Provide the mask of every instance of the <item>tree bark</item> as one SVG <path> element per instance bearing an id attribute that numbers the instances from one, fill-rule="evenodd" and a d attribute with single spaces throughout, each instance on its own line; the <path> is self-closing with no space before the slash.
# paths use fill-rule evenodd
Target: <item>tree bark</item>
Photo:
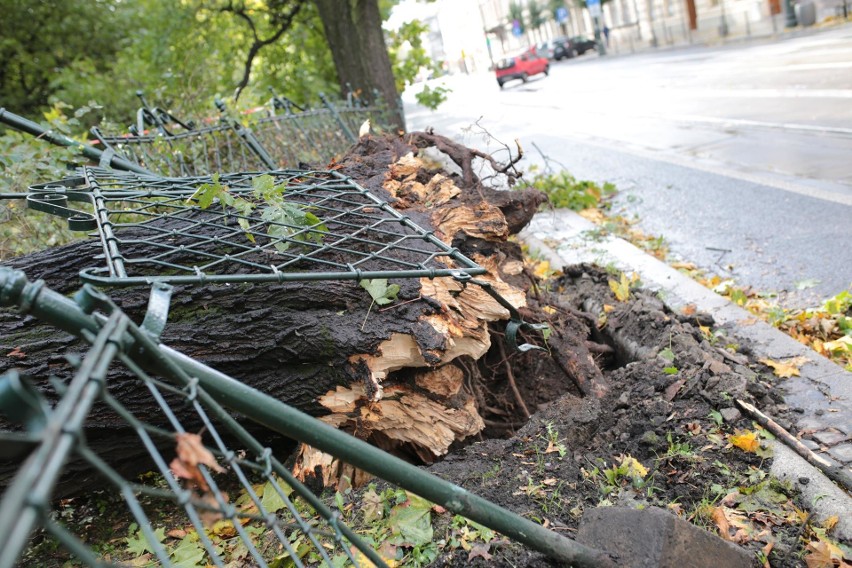
<path id="1" fill-rule="evenodd" d="M 368 99 L 372 98 L 374 90 L 378 91 L 391 112 L 393 127 L 405 131 L 405 122 L 381 25 L 381 18 L 377 0 L 314 0 L 324 27 L 326 37 L 337 71 L 341 92 L 344 98 L 349 90 L 359 91 Z"/>
<path id="2" fill-rule="evenodd" d="M 371 297 L 354 281 L 189 286 L 177 287 L 162 342 L 276 398 L 368 440 L 389 451 L 428 463 L 440 458 L 455 444 L 484 430 L 484 419 L 514 422 L 523 417 L 522 408 L 546 402 L 537 393 L 536 378 L 518 368 L 519 385 L 509 385 L 505 377 L 490 375 L 487 398 L 477 384 L 484 376 L 477 363 L 501 356 L 492 346 L 492 329 L 502 329 L 509 312 L 475 284 L 465 286 L 450 278 L 396 280 L 401 288 L 397 301 L 381 309 L 371 308 Z M 586 345 L 589 328 L 567 309 L 554 304 L 545 312 L 526 294 L 530 281 L 524 274 L 520 247 L 506 239 L 526 226 L 544 197 L 535 190 L 499 191 L 483 186 L 477 178 L 428 168 L 416 155 L 426 139 L 453 151 L 450 158 L 465 163 L 465 148 L 433 134 L 415 133 L 407 136 L 365 137 L 339 162 L 340 171 L 389 201 L 395 207 L 490 271 L 482 277 L 532 321 L 549 321 L 560 357 L 541 351 L 510 359 L 510 364 L 546 366 L 561 377 L 557 393 L 579 389 L 597 394 L 602 378 Z M 83 348 L 76 339 L 27 317 L 5 310 L 0 311 L 0 372 L 13 367 L 39 378 L 71 376 L 69 367 L 61 364 L 66 351 Z M 101 252 L 98 242 L 84 241 L 15 259 L 8 263 L 63 294 L 79 288 L 77 274 Z M 105 407 L 97 407 L 87 423 L 89 441 L 109 440 L 109 448 L 124 447 L 122 454 L 131 467 L 144 467 L 133 449 L 145 453 L 124 422 Z M 108 390 L 141 420 L 165 428 L 167 423 L 141 384 L 126 371 L 114 369 L 108 380 Z M 149 290 L 118 288 L 107 292 L 134 321 L 142 321 Z M 333 480 L 331 459 L 303 450 L 299 472 Z M 0 465 L 1 486 L 18 463 Z M 488 408 L 501 404 L 507 409 L 495 418 Z M 512 402 L 519 395 L 527 400 L 519 405 Z M 189 430 L 201 425 L 186 423 Z M 115 444 L 124 436 L 127 444 Z"/>

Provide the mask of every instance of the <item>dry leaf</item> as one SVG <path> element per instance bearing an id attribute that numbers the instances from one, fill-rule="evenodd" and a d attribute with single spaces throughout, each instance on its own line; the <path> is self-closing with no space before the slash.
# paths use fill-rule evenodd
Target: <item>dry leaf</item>
<path id="1" fill-rule="evenodd" d="M 674 399 L 681 388 L 682 388 L 686 381 L 686 379 L 680 379 L 667 387 L 665 391 L 664 397 L 666 401 L 670 402 Z"/>
<path id="2" fill-rule="evenodd" d="M 827 532 L 832 530 L 835 526 L 838 523 L 839 519 L 838 515 L 832 515 L 824 520 L 821 524 L 825 528 Z"/>
<path id="3" fill-rule="evenodd" d="M 697 310 L 697 308 L 695 304 L 688 304 L 681 309 L 682 314 L 687 316 L 691 316 L 695 314 Z"/>
<path id="4" fill-rule="evenodd" d="M 775 375 L 782 378 L 788 378 L 794 376 L 800 376 L 799 368 L 809 361 L 807 357 L 801 356 L 796 357 L 781 361 L 775 361 L 767 358 L 765 359 L 760 359 L 760 362 L 772 368 Z"/>
<path id="5" fill-rule="evenodd" d="M 468 557 L 468 561 L 470 561 L 476 557 L 480 557 L 487 561 L 492 560 L 492 555 L 488 552 L 490 548 L 490 544 L 486 543 L 478 543 L 473 545 L 469 553 Z"/>
<path id="6" fill-rule="evenodd" d="M 757 433 L 752 431 L 743 431 L 737 430 L 734 435 L 730 435 L 729 440 L 731 444 L 749 453 L 756 453 L 760 446 Z"/>
<path id="7" fill-rule="evenodd" d="M 169 537 L 177 539 L 183 539 L 187 534 L 186 530 L 180 529 L 172 529 L 166 533 Z"/>
<path id="8" fill-rule="evenodd" d="M 176 477 L 188 480 L 195 483 L 201 491 L 207 492 L 209 488 L 198 466 L 203 465 L 213 471 L 221 473 L 225 471 L 217 462 L 212 453 L 204 447 L 200 435 L 191 433 L 177 433 L 175 437 L 177 442 L 176 450 L 177 456 L 170 464 L 170 468 Z"/>
<path id="9" fill-rule="evenodd" d="M 826 540 L 817 540 L 819 541 L 807 543 L 806 551 L 810 553 L 804 557 L 804 559 L 808 568 L 834 568 L 843 564 L 843 553 L 840 548 Z"/>
<path id="10" fill-rule="evenodd" d="M 714 507 L 712 513 L 712 520 L 716 525 L 722 538 L 726 540 L 731 540 L 729 532 L 730 526 L 722 507 Z"/>

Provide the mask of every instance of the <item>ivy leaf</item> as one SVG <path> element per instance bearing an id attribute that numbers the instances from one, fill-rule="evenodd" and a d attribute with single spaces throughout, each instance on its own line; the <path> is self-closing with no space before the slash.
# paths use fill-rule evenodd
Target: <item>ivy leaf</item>
<path id="1" fill-rule="evenodd" d="M 374 302 L 380 305 L 386 305 L 397 299 L 397 295 L 400 290 L 400 286 L 396 284 L 387 285 L 387 279 L 361 280 L 360 284 L 370 295 Z"/>

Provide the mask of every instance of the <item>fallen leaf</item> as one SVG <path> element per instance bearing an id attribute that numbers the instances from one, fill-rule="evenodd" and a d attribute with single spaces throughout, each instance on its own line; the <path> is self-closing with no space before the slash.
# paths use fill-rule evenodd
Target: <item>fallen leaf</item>
<path id="1" fill-rule="evenodd" d="M 483 558 L 486 562 L 492 560 L 492 555 L 488 552 L 490 548 L 490 543 L 478 543 L 473 545 L 468 556 L 468 561 L 470 561 L 474 558 L 479 557 Z"/>
<path id="2" fill-rule="evenodd" d="M 191 433 L 177 433 L 175 437 L 177 442 L 176 450 L 177 456 L 170 464 L 170 468 L 176 477 L 188 480 L 195 483 L 201 491 L 208 491 L 209 487 L 198 466 L 203 465 L 215 472 L 221 473 L 225 471 L 217 462 L 212 453 L 203 445 L 200 435 Z"/>
<path id="3" fill-rule="evenodd" d="M 743 431 L 737 430 L 736 433 L 728 437 L 731 444 L 749 453 L 756 453 L 759 447 L 758 434 L 752 431 Z"/>
<path id="4" fill-rule="evenodd" d="M 686 379 L 681 379 L 669 385 L 666 389 L 664 397 L 667 402 L 671 402 L 676 396 L 680 389 L 682 388 L 686 381 Z"/>
<path id="5" fill-rule="evenodd" d="M 671 267 L 677 269 L 690 270 L 694 270 L 698 267 L 694 263 L 688 262 L 675 262 L 671 264 Z"/>
<path id="6" fill-rule="evenodd" d="M 437 504 L 433 504 L 431 509 L 434 513 L 439 514 L 443 514 L 447 512 L 446 508 L 443 507 Z"/>
<path id="7" fill-rule="evenodd" d="M 838 523 L 839 519 L 838 515 L 832 515 L 824 520 L 821 524 L 825 528 L 827 532 L 831 531 L 835 526 Z"/>
<path id="8" fill-rule="evenodd" d="M 815 542 L 811 542 L 806 546 L 806 550 L 809 554 L 804 557 L 805 562 L 808 568 L 834 568 L 843 564 L 843 553 L 840 548 L 826 540 L 821 539 Z"/>
<path id="9" fill-rule="evenodd" d="M 694 315 L 697 311 L 697 308 L 695 304 L 688 304 L 682 308 L 681 311 L 683 315 L 690 316 Z"/>
<path id="10" fill-rule="evenodd" d="M 603 309 L 604 313 L 608 313 L 612 312 L 615 308 L 613 305 L 605 304 L 604 303 Z"/>
<path id="11" fill-rule="evenodd" d="M 183 539 L 187 534 L 186 530 L 180 529 L 172 529 L 166 533 L 166 535 L 172 538 L 179 539 Z"/>
<path id="12" fill-rule="evenodd" d="M 799 368 L 809 361 L 808 358 L 803 356 L 796 357 L 780 361 L 776 361 L 768 358 L 758 360 L 762 363 L 772 368 L 775 375 L 782 378 L 788 378 L 794 376 L 800 376 Z"/>
<path id="13" fill-rule="evenodd" d="M 763 564 L 763 568 L 771 568 L 770 564 L 768 559 L 773 547 L 774 547 L 774 542 L 770 541 L 763 547 L 762 552 L 765 559 Z"/>
<path id="14" fill-rule="evenodd" d="M 26 357 L 26 354 L 22 351 L 21 351 L 20 347 L 15 347 L 13 350 L 8 353 L 7 352 L 7 357 L 19 358 L 22 359 Z"/>
<path id="15" fill-rule="evenodd" d="M 852 353 L 852 337 L 846 335 L 836 340 L 823 343 L 822 346 L 826 351 L 834 353 L 835 352 L 839 353 L 848 352 Z"/>
<path id="16" fill-rule="evenodd" d="M 722 507 L 714 507 L 712 513 L 712 520 L 716 525 L 722 538 L 726 540 L 731 540 L 729 532 L 730 532 L 730 525 Z"/>
<path id="17" fill-rule="evenodd" d="M 552 314 L 556 313 L 556 309 L 550 306 L 542 306 L 542 311 L 548 314 Z"/>

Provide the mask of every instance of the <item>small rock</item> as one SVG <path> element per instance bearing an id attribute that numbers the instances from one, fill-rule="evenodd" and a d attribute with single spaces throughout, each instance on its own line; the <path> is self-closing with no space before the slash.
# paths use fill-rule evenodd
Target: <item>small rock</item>
<path id="1" fill-rule="evenodd" d="M 640 444 L 649 446 L 654 447 L 658 445 L 660 441 L 660 439 L 655 432 L 649 430 L 644 432 L 639 440 Z"/>
<path id="2" fill-rule="evenodd" d="M 720 413 L 726 423 L 732 424 L 738 421 L 742 418 L 741 412 L 736 408 L 731 407 L 720 410 Z"/>
<path id="3" fill-rule="evenodd" d="M 618 399 L 615 406 L 615 409 L 625 408 L 629 407 L 630 403 L 630 397 L 627 392 L 623 392 Z"/>
<path id="4" fill-rule="evenodd" d="M 619 437 L 619 438 L 621 441 L 625 441 L 629 440 L 631 436 L 630 435 L 628 432 L 623 432 Z"/>

